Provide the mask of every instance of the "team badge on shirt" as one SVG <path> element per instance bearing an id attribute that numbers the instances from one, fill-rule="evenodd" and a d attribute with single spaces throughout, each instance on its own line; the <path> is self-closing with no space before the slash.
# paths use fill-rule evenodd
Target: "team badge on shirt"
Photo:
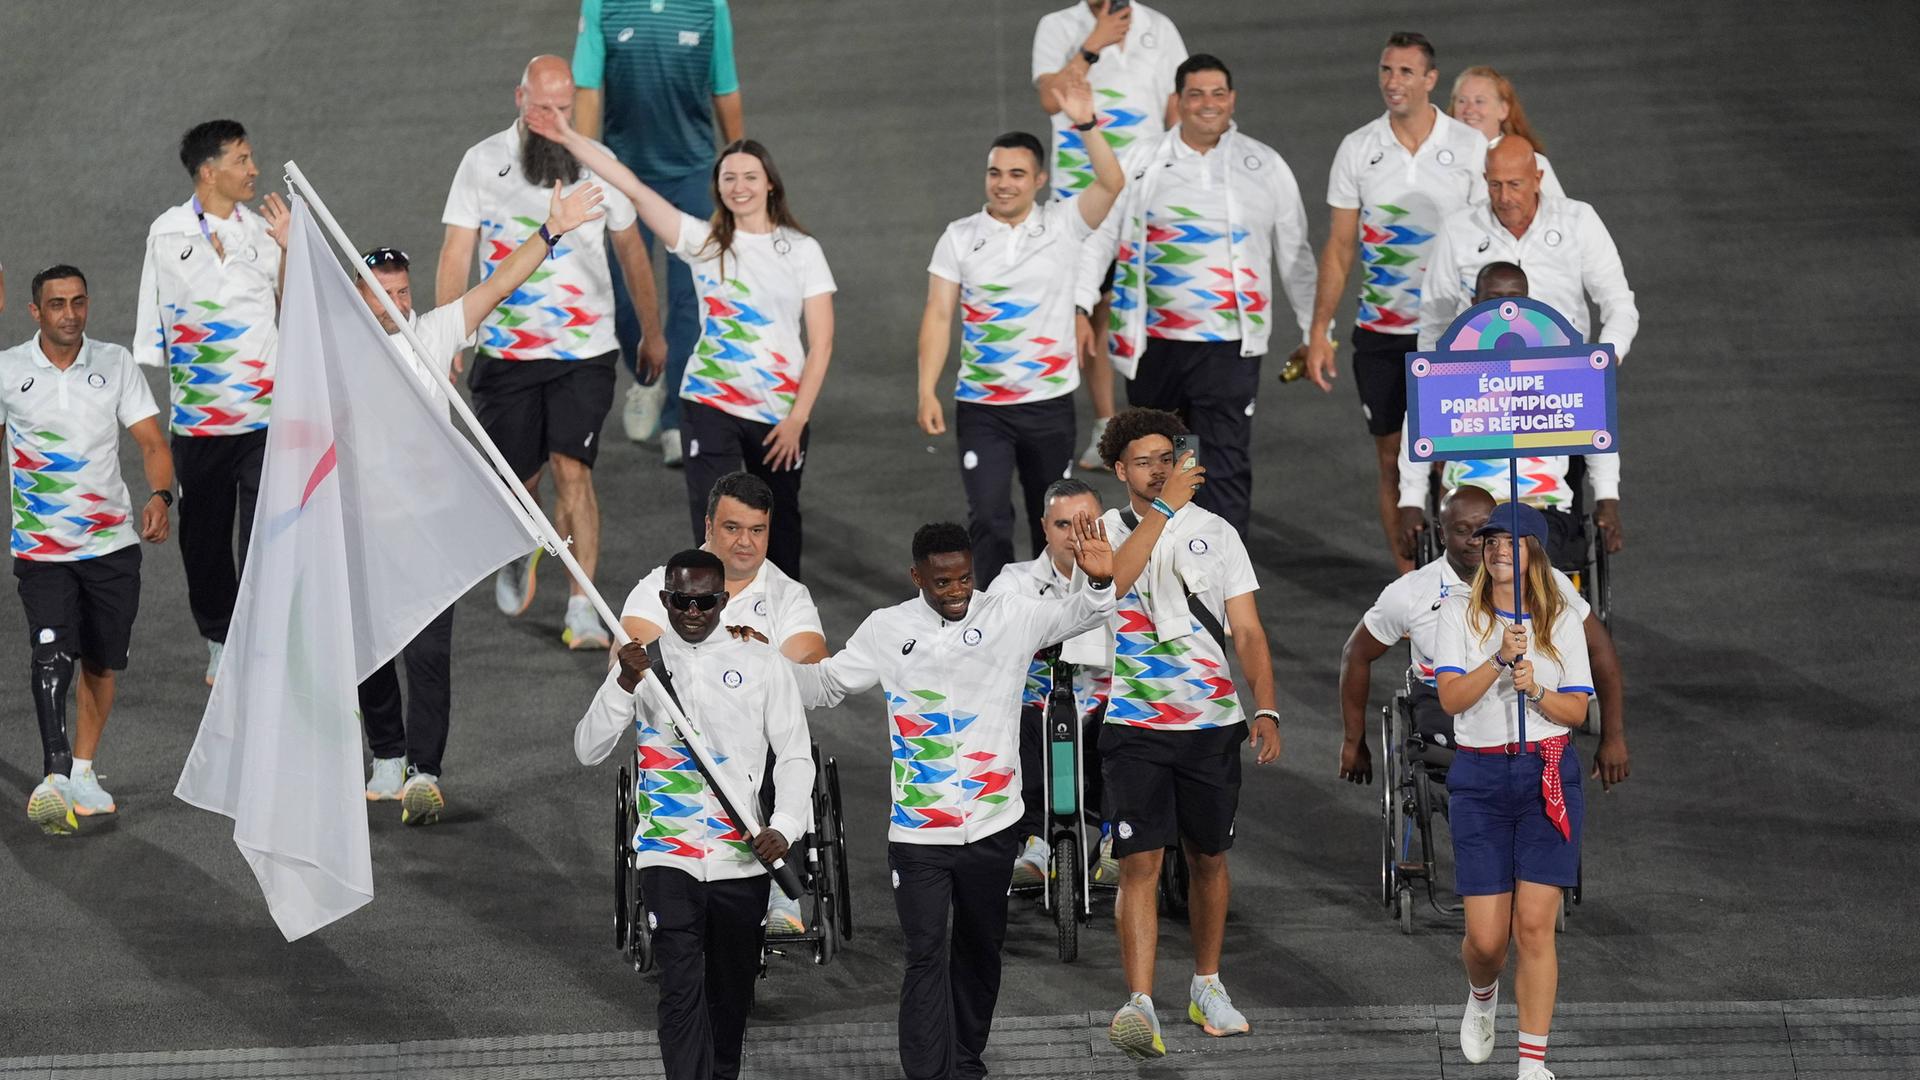
<path id="1" fill-rule="evenodd" d="M 740 687 L 744 681 L 741 671 L 731 669 L 724 672 L 722 678 L 722 682 L 730 689 Z"/>
<path id="2" fill-rule="evenodd" d="M 963 633 L 963 642 L 969 646 L 976 646 L 982 641 L 982 632 L 977 628 L 970 628 Z"/>

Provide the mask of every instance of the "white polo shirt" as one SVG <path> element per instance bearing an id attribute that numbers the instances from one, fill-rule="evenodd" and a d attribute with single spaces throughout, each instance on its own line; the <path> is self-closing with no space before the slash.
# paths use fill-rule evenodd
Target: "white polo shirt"
<path id="1" fill-rule="evenodd" d="M 174 435 L 189 437 L 235 435 L 266 428 L 269 417 L 277 343 L 277 291 L 282 252 L 260 215 L 238 204 L 229 218 L 204 217 L 205 227 L 191 200 L 162 213 L 148 229 L 131 354 L 141 365 L 169 367 L 172 407 L 168 426 Z M 216 253 L 208 235 L 219 237 L 224 256 Z"/>
<path id="2" fill-rule="evenodd" d="M 1033 560 L 1006 564 L 990 585 L 988 593 L 1008 593 L 1040 599 L 1060 600 L 1067 596 L 1073 586 L 1070 576 L 1061 574 L 1046 551 Z M 1106 704 L 1111 691 L 1112 669 L 1076 663 L 1074 668 L 1073 691 L 1077 710 L 1084 718 Z M 1045 707 L 1053 688 L 1053 663 L 1043 657 L 1044 651 L 1035 654 L 1029 665 L 1026 684 L 1022 696 L 1023 705 Z"/>
<path id="3" fill-rule="evenodd" d="M 1076 354 L 1074 284 L 1082 244 L 1091 233 L 1075 203 L 1055 200 L 1036 204 L 1022 222 L 1007 226 L 984 210 L 950 223 L 934 250 L 928 273 L 959 284 L 962 317 L 961 354 L 955 393 L 958 402 L 998 405 L 1038 402 L 1072 393 L 1080 381 Z"/>
<path id="4" fill-rule="evenodd" d="M 1178 30 L 1166 15 L 1136 2 L 1125 42 L 1105 47 L 1086 75 L 1093 92 L 1097 129 L 1117 154 L 1164 131 L 1168 101 L 1175 91 L 1175 72 L 1189 54 Z M 1031 80 L 1059 71 L 1078 56 L 1097 19 L 1086 3 L 1078 2 L 1043 16 L 1034 33 Z M 1063 111 L 1052 114 L 1052 163 L 1049 178 L 1057 200 L 1067 200 L 1094 184 L 1094 171 L 1081 136 Z"/>
<path id="5" fill-rule="evenodd" d="M 806 632 L 824 635 L 819 613 L 806 586 L 792 579 L 770 561 L 764 561 L 750 582 L 738 593 L 731 596 L 724 610 L 723 621 L 726 625 L 743 625 L 759 631 L 776 648 L 782 647 L 795 635 Z M 658 595 L 665 586 L 665 566 L 653 568 L 631 591 L 621 611 L 622 618 L 636 617 L 651 623 L 664 634 L 671 632 L 666 609 Z"/>
<path id="6" fill-rule="evenodd" d="M 52 562 L 81 560 L 105 555 L 139 542 L 138 527 L 118 464 L 119 430 L 156 415 L 160 410 L 127 348 L 86 338 L 76 359 L 63 373 L 43 355 L 37 332 L 33 339 L 0 353 L 0 421 L 7 431 L 13 499 L 11 549 L 16 558 Z"/>
<path id="7" fill-rule="evenodd" d="M 1434 654 L 1437 649 L 1440 613 L 1448 598 L 1468 595 L 1471 583 L 1462 578 L 1443 555 L 1401 576 L 1384 588 L 1374 604 L 1361 619 L 1368 632 L 1383 645 L 1391 647 L 1404 638 L 1409 642 L 1411 663 L 1422 683 L 1434 686 Z M 1582 623 L 1591 609 L 1565 574 L 1556 569 L 1551 572 L 1564 602 L 1574 610 Z"/>
<path id="8" fill-rule="evenodd" d="M 1484 177 L 1487 142 L 1479 132 L 1434 109 L 1435 125 L 1417 151 L 1409 153 L 1395 136 L 1386 113 L 1344 137 L 1330 171 L 1327 203 L 1335 209 L 1359 209 L 1362 274 L 1357 323 L 1360 328 L 1386 334 L 1413 334 L 1417 329 L 1429 245 L 1446 216 L 1487 198 Z"/>
<path id="9" fill-rule="evenodd" d="M 709 248 L 710 222 L 682 213 L 676 255 L 690 266 L 701 307 L 703 329 L 679 391 L 682 397 L 758 423 L 776 425 L 790 415 L 807 361 L 801 331 L 806 299 L 837 291 L 820 243 L 805 233 L 781 227 L 768 234 L 734 233 L 731 250 L 723 260 L 716 249 Z"/>
<path id="10" fill-rule="evenodd" d="M 1463 593 L 1444 602 L 1439 612 L 1434 656 L 1434 671 L 1464 674 L 1481 666 L 1497 653 L 1505 625 L 1512 621 L 1512 614 L 1502 611 L 1477 635 L 1468 626 L 1469 600 Z M 1535 685 L 1562 692 L 1594 693 L 1588 653 L 1581 624 L 1585 615 L 1564 604 L 1552 627 L 1552 638 L 1559 655 L 1558 661 L 1536 647 L 1527 655 L 1533 664 Z M 1517 695 L 1510 670 L 1502 668 L 1492 687 L 1454 719 L 1455 743 L 1468 747 L 1493 747 L 1519 741 L 1516 707 Z M 1568 733 L 1571 729 L 1547 719 L 1537 708 L 1529 705 L 1525 741 L 1537 741 Z"/>
<path id="11" fill-rule="evenodd" d="M 608 263 L 607 235 L 633 226 L 637 217 L 632 203 L 611 184 L 581 166 L 581 180 L 564 190 L 571 192 L 584 182 L 598 183 L 605 195 L 598 208 L 604 215 L 567 233 L 536 273 L 490 314 L 477 333 L 479 352 L 509 360 L 590 358 L 615 350 L 614 307 Z M 551 192 L 528 182 L 520 173 L 520 136 L 517 123 L 468 149 L 450 188 L 442 219 L 446 225 L 480 230 L 475 254 L 483 280 L 522 243 L 535 235 L 548 216 Z"/>
<path id="12" fill-rule="evenodd" d="M 471 342 L 472 337 L 465 332 L 464 298 L 459 298 L 449 303 L 436 307 L 425 314 L 411 313 L 409 325 L 429 354 L 424 358 L 416 354 L 402 333 L 389 335 L 403 357 L 407 359 L 414 374 L 424 385 L 445 399 L 450 385 L 453 355 Z"/>
<path id="13" fill-rule="evenodd" d="M 1447 217 L 1432 245 L 1425 303 L 1420 315 L 1419 346 L 1430 350 L 1455 318 L 1471 304 L 1475 276 L 1489 262 L 1504 261 L 1519 265 L 1527 275 L 1529 296 L 1556 308 L 1587 341 L 1614 344 L 1619 359 L 1625 360 L 1637 333 L 1639 316 L 1618 252 L 1606 228 L 1589 203 L 1542 195 L 1532 223 L 1517 239 L 1484 204 L 1465 209 Z M 1587 298 L 1600 308 L 1601 322 L 1597 335 L 1592 331 Z"/>

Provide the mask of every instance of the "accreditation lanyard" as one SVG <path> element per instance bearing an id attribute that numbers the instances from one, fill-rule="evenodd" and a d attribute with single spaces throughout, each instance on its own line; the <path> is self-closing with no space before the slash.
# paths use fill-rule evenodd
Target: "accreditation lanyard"
<path id="1" fill-rule="evenodd" d="M 204 238 L 215 253 L 218 260 L 224 262 L 225 256 L 223 247 L 215 237 L 208 223 L 202 203 L 196 193 L 191 199 L 191 207 L 195 215 L 198 226 Z M 244 220 L 244 205 L 236 202 L 234 208 L 235 218 Z"/>

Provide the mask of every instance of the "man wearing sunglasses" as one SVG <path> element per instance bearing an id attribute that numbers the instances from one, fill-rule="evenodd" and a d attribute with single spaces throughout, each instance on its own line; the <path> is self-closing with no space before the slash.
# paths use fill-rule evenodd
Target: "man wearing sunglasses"
<path id="1" fill-rule="evenodd" d="M 368 801 L 402 801 L 402 823 L 414 825 L 434 823 L 446 806 L 439 776 L 450 722 L 450 662 L 453 610 L 451 605 L 428 624 L 402 652 L 409 692 L 404 712 L 395 659 L 389 661 L 360 684 L 359 697 L 365 730 L 374 760 L 365 795 Z M 431 394 L 446 395 L 455 357 L 491 311 L 521 286 L 546 260 L 553 239 L 601 215 L 595 208 L 603 196 L 597 184 L 582 184 L 566 195 L 557 182 L 552 190 L 544 229 L 520 244 L 489 277 L 457 299 L 416 317 L 412 303 L 409 255 L 394 247 L 375 248 L 362 256 L 372 275 L 426 350 L 425 356 L 416 353 L 364 278 L 356 276 L 356 286 L 373 315 Z"/>
<path id="2" fill-rule="evenodd" d="M 766 559 L 774 494 L 764 479 L 742 470 L 722 476 L 710 490 L 705 518 L 705 541 L 702 549 L 717 555 L 725 565 L 730 627 L 747 627 L 795 663 L 810 664 L 828 655 L 820 617 L 809 590 Z M 666 569 L 660 566 L 641 579 L 622 606 L 621 621 L 630 636 L 644 645 L 660 637 L 669 621 L 662 599 Z M 800 933 L 806 928 L 799 904 L 776 888 L 769 888 L 766 924 L 771 932 Z"/>
<path id="3" fill-rule="evenodd" d="M 901 1060 L 907 1080 L 985 1075 L 984 1052 L 1000 984 L 1008 899 L 1023 807 L 1019 775 L 1020 711 L 1028 664 L 1034 653 L 1104 624 L 1115 606 L 1111 585 L 1115 557 L 1100 523 L 1082 511 L 1075 519 L 1074 563 L 1089 586 L 1049 600 L 1007 592 L 975 593 L 971 542 L 966 526 L 944 522 L 921 527 L 914 535 L 910 575 L 919 597 L 870 614 L 839 653 L 812 665 L 794 667 L 807 706 L 828 707 L 879 683 L 886 697 L 892 746 L 892 799 L 888 854 L 896 908 L 905 938 L 906 956 L 898 1023 Z"/>
<path id="4" fill-rule="evenodd" d="M 606 759 L 630 724 L 637 729 L 636 829 L 632 837 L 659 971 L 658 1040 L 667 1077 L 682 1080 L 738 1076 L 747 1015 L 760 962 L 767 881 L 756 857 L 775 861 L 809 828 L 814 774 L 809 733 L 791 664 L 768 644 L 716 632 L 729 605 L 725 567 L 718 555 L 693 548 L 670 558 L 658 596 L 672 633 L 658 636 L 659 648 L 676 695 L 700 726 L 707 748 L 734 790 L 758 790 L 770 755 L 775 800 L 764 829 L 751 839 L 726 815 L 664 715 L 635 693 L 651 667 L 645 644 L 628 642 L 575 731 L 575 751 L 583 765 Z"/>

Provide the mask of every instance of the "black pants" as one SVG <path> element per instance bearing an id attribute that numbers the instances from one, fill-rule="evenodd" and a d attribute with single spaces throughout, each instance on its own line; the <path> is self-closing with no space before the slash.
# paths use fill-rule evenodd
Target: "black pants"
<path id="1" fill-rule="evenodd" d="M 654 922 L 652 940 L 660 982 L 657 1034 L 667 1080 L 734 1080 L 739 1074 L 744 1033 L 760 963 L 769 880 L 763 875 L 703 883 L 682 871 L 664 867 L 644 867 L 639 874 L 649 916 Z"/>
<path id="2" fill-rule="evenodd" d="M 200 636 L 210 641 L 225 643 L 250 539 L 267 437 L 265 429 L 238 435 L 190 437 L 174 435 L 170 445 L 180 489 L 178 534 L 188 588 L 190 608 Z"/>
<path id="3" fill-rule="evenodd" d="M 1225 519 L 1245 538 L 1250 524 L 1252 477 L 1250 453 L 1253 407 L 1257 394 L 1261 356 L 1241 357 L 1239 341 L 1194 342 L 1148 338 L 1134 378 L 1127 385 L 1130 405 L 1168 410 L 1179 415 L 1191 433 L 1200 438 L 1199 462 L 1207 469 L 1206 482 L 1196 493 L 1194 502 Z"/>
<path id="4" fill-rule="evenodd" d="M 1031 836 L 1047 837 L 1046 824 L 1051 815 L 1050 807 L 1042 803 L 1042 770 L 1047 768 L 1050 760 L 1049 726 L 1042 707 L 1028 704 L 1022 707 L 1020 743 L 1023 813 L 1017 830 L 1021 839 Z M 1101 822 L 1102 788 L 1098 741 L 1104 713 L 1102 709 L 1082 718 L 1082 789 L 1077 800 L 1087 823 L 1097 826 Z"/>
<path id="5" fill-rule="evenodd" d="M 683 400 L 681 426 L 685 451 L 685 475 L 695 546 L 705 541 L 704 521 L 711 487 L 722 476 L 743 469 L 764 480 L 772 490 L 773 506 L 769 521 L 767 558 L 796 582 L 801 580 L 802 520 L 799 499 L 806 449 L 810 439 L 810 426 L 801 433 L 801 459 L 790 468 L 774 470 L 767 465 L 764 441 L 774 426 L 748 420 L 698 402 Z"/>
<path id="6" fill-rule="evenodd" d="M 450 723 L 450 661 L 454 608 L 450 606 L 431 621 L 404 649 L 398 660 L 390 660 L 360 684 L 358 695 L 369 746 L 376 758 L 406 758 L 413 771 L 439 776 Z M 407 698 L 403 716 L 401 688 L 396 668 L 401 661 L 406 667 Z"/>
<path id="7" fill-rule="evenodd" d="M 894 877 L 894 900 L 905 939 L 906 955 L 898 1022 L 901 1063 L 907 1080 L 976 1080 L 988 1072 L 982 1060 L 999 991 L 1012 862 L 1019 847 L 1018 828 L 1008 828 L 965 845 L 888 844 L 888 862 Z"/>
<path id="8" fill-rule="evenodd" d="M 984 591 L 1003 566 L 1014 559 L 1011 489 L 1016 466 L 1022 491 L 1022 504 L 1028 521 L 1032 556 L 1044 550 L 1044 491 L 1055 480 L 1072 474 L 1076 434 L 1071 394 L 1040 402 L 1008 405 L 985 405 L 968 401 L 955 405 L 955 428 L 968 507 L 976 588 Z"/>

